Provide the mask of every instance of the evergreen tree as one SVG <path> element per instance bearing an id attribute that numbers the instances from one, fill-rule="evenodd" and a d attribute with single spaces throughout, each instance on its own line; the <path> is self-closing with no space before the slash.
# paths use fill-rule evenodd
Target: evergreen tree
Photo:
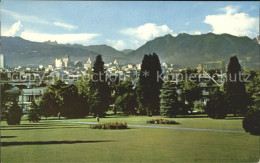
<path id="1" fill-rule="evenodd" d="M 90 80 L 90 104 L 90 110 L 91 112 L 94 116 L 99 115 L 100 117 L 105 116 L 105 113 L 109 108 L 110 95 L 111 95 L 109 86 L 108 85 L 106 79 L 106 75 L 104 67 L 104 63 L 102 59 L 101 55 L 98 55 L 94 63 L 92 75 L 92 80 Z"/>
<path id="2" fill-rule="evenodd" d="M 154 53 L 153 55 L 149 54 L 150 55 L 144 55 L 144 57 L 142 61 L 141 70 L 137 87 L 137 98 L 139 110 L 140 114 L 146 114 L 148 115 L 159 114 L 160 106 L 159 107 L 160 98 L 159 100 L 160 91 L 163 81 L 160 77 L 162 71 L 160 63 L 158 56 Z"/>
<path id="3" fill-rule="evenodd" d="M 246 114 L 247 108 L 248 97 L 246 93 L 245 85 L 243 81 L 242 74 L 241 66 L 240 65 L 237 57 L 235 56 L 234 56 L 230 58 L 230 61 L 228 66 L 227 75 L 227 80 L 224 85 L 224 89 L 225 89 L 228 101 L 230 112 L 231 114 L 232 112 L 235 116 L 238 113 Z"/>
<path id="4" fill-rule="evenodd" d="M 228 106 L 226 100 L 224 93 L 218 90 L 216 90 L 213 94 L 210 99 L 207 103 L 206 109 L 205 109 L 209 117 L 215 119 L 224 119 L 226 117 L 227 113 Z"/>
<path id="5" fill-rule="evenodd" d="M 6 106 L 5 106 L 8 101 L 10 101 L 10 98 L 7 92 L 6 91 L 11 89 L 12 87 L 12 85 L 4 83 L 1 83 L 0 92 L 0 102 L 1 114 L 1 118 L 2 120 L 6 119 L 6 116 L 7 110 Z"/>
<path id="6" fill-rule="evenodd" d="M 39 122 L 41 118 L 40 119 L 39 110 L 39 106 L 33 101 L 30 107 L 29 113 L 28 114 L 28 118 L 29 122 Z"/>
<path id="7" fill-rule="evenodd" d="M 178 93 L 177 95 L 175 84 L 171 82 L 167 81 L 169 82 L 164 82 L 163 86 L 162 87 L 160 98 L 160 113 L 162 116 L 171 117 L 175 117 L 177 114 L 179 110 Z"/>
<path id="8" fill-rule="evenodd" d="M 7 124 L 10 125 L 19 125 L 21 120 L 22 113 L 22 109 L 20 108 L 18 104 L 18 100 L 17 99 L 13 99 L 15 100 L 13 101 L 11 106 L 8 111 L 6 119 L 7 120 Z"/>

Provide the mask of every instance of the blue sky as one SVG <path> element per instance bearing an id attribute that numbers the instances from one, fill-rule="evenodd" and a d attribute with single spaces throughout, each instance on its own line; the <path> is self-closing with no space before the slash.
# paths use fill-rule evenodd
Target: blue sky
<path id="1" fill-rule="evenodd" d="M 2 19 L 1 30 L 1 34 L 5 36 L 19 36 L 25 39 L 35 41 L 41 42 L 49 40 L 61 43 L 76 43 L 85 45 L 102 44 L 106 44 L 120 50 L 128 48 L 135 49 L 142 45 L 146 42 L 160 36 L 171 34 L 175 36 L 181 33 L 187 33 L 195 35 L 211 32 L 218 34 L 227 33 L 238 36 L 247 36 L 252 38 L 259 34 L 259 2 L 172 2 L 152 1 L 148 2 L 128 1 L 117 1 L 111 2 L 103 1 L 58 1 L 54 2 L 50 1 L 2 1 L 1 12 Z"/>

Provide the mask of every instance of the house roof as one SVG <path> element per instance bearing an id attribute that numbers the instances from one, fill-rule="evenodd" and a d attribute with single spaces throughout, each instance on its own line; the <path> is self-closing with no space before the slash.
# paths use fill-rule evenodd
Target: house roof
<path id="1" fill-rule="evenodd" d="M 47 88 L 37 88 L 33 89 L 23 89 L 22 92 L 23 95 L 42 95 Z"/>

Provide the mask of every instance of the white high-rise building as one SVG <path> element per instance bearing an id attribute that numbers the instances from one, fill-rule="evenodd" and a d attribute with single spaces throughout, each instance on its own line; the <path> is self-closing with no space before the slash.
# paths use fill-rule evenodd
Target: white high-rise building
<path id="1" fill-rule="evenodd" d="M 61 69 L 63 66 L 63 64 L 62 59 L 57 59 L 56 57 L 55 62 L 55 66 L 57 69 Z"/>
<path id="2" fill-rule="evenodd" d="M 4 56 L 3 54 L 0 54 L 0 68 L 4 68 L 5 67 L 5 63 Z"/>
<path id="3" fill-rule="evenodd" d="M 88 62 L 87 60 L 86 64 L 84 64 L 84 69 L 88 70 L 89 68 L 90 70 L 92 62 L 90 58 L 88 58 Z"/>
<path id="4" fill-rule="evenodd" d="M 114 65 L 118 65 L 118 63 L 116 59 L 114 61 Z"/>
<path id="5" fill-rule="evenodd" d="M 69 61 L 70 63 L 69 58 L 69 56 L 67 54 L 66 57 L 62 59 L 63 63 L 64 63 L 64 67 L 67 68 L 68 66 Z"/>

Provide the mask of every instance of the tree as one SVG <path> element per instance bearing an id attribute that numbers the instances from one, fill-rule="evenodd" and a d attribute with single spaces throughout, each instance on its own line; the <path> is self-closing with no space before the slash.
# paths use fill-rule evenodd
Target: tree
<path id="1" fill-rule="evenodd" d="M 251 81 L 246 83 L 246 88 L 249 98 L 250 96 L 248 105 L 251 107 L 260 108 L 260 92 L 259 94 L 260 90 L 260 78 L 259 71 L 258 73 L 254 75 L 255 76 L 251 78 Z"/>
<path id="2" fill-rule="evenodd" d="M 159 114 L 160 106 L 160 100 L 159 96 L 160 94 L 160 90 L 162 86 L 163 80 L 161 75 L 162 71 L 160 63 L 158 56 L 154 53 L 153 55 L 149 54 L 150 55 L 144 55 L 144 57 L 142 61 L 141 70 L 139 78 L 139 82 L 138 82 L 136 91 L 137 95 L 138 106 L 140 114 L 154 115 Z"/>
<path id="3" fill-rule="evenodd" d="M 230 113 L 233 113 L 235 116 L 238 112 L 239 113 L 245 114 L 247 110 L 248 95 L 246 94 L 246 90 L 244 82 L 242 76 L 242 72 L 241 67 L 239 63 L 238 58 L 235 56 L 234 56 L 230 58 L 230 61 L 228 66 L 227 75 L 227 80 L 224 85 L 224 89 L 226 92 L 228 102 Z"/>
<path id="4" fill-rule="evenodd" d="M 260 78 L 259 73 L 257 73 L 251 78 L 251 82 L 247 83 L 247 90 L 250 97 L 250 102 L 249 106 L 250 106 L 248 111 L 244 119 L 243 120 L 243 128 L 244 128 L 246 132 L 250 132 L 251 134 L 260 135 Z"/>
<path id="5" fill-rule="evenodd" d="M 68 118 L 82 118 L 88 115 L 88 111 L 85 107 L 84 98 L 78 94 L 78 90 L 76 86 L 73 84 L 71 85 L 69 85 L 63 88 L 63 104 L 61 112 L 61 115 Z"/>
<path id="6" fill-rule="evenodd" d="M 245 117 L 243 120 L 243 128 L 244 128 L 246 132 L 250 132 L 251 134 L 260 135 L 260 111 L 259 107 L 257 108 L 250 108 Z"/>
<path id="7" fill-rule="evenodd" d="M 1 94 L 0 98 L 1 96 L 0 103 L 1 113 L 1 117 L 2 121 L 4 119 L 6 119 L 6 115 L 7 111 L 6 104 L 9 100 L 10 102 L 10 97 L 8 93 L 7 94 L 7 90 L 10 90 L 12 87 L 12 85 L 3 83 L 1 83 L 0 92 L 1 90 L 0 96 Z"/>
<path id="8" fill-rule="evenodd" d="M 206 112 L 210 118 L 217 119 L 224 119 L 226 117 L 228 108 L 228 105 L 225 98 L 225 94 L 222 92 L 218 90 L 216 90 L 212 95 L 207 103 L 206 108 Z"/>
<path id="9" fill-rule="evenodd" d="M 110 94 L 110 89 L 107 83 L 106 79 L 106 75 L 104 67 L 104 63 L 102 59 L 101 55 L 98 55 L 94 63 L 92 75 L 92 80 L 90 80 L 90 99 L 89 97 L 90 109 L 91 113 L 95 116 L 99 115 L 101 117 L 105 116 L 105 112 L 109 109 L 109 104 L 111 93 Z"/>
<path id="10" fill-rule="evenodd" d="M 66 85 L 63 81 L 59 80 L 53 84 L 48 86 L 47 90 L 44 92 L 42 100 L 40 103 L 40 106 L 41 114 L 47 118 L 47 117 L 52 116 L 57 116 L 60 111 L 61 113 L 61 111 L 63 104 L 63 89 Z"/>
<path id="11" fill-rule="evenodd" d="M 39 122 L 41 119 L 39 113 L 39 106 L 33 101 L 30 108 L 28 115 L 28 119 L 30 123 L 31 121 L 34 122 Z"/>
<path id="12" fill-rule="evenodd" d="M 178 112 L 180 107 L 179 104 L 178 99 L 178 95 L 176 91 L 176 88 L 174 83 L 167 81 L 169 82 L 164 82 L 164 83 L 161 90 L 160 101 L 160 114 L 163 116 L 170 117 L 174 117 L 176 116 Z"/>
<path id="13" fill-rule="evenodd" d="M 121 111 L 125 114 L 127 115 L 132 114 L 136 114 L 135 109 L 137 106 L 135 90 L 133 89 L 133 85 L 130 79 L 126 79 L 126 80 L 116 85 L 115 92 L 115 108 L 114 106 L 115 111 Z"/>
<path id="14" fill-rule="evenodd" d="M 200 87 L 195 83 L 189 80 L 188 80 L 183 83 L 183 95 L 182 93 L 183 99 L 185 99 L 186 100 L 188 104 L 185 106 L 187 106 L 187 110 L 193 111 L 192 110 L 193 107 L 194 109 L 194 104 L 193 102 L 200 99 L 201 97 L 201 91 L 202 91 Z"/>
<path id="15" fill-rule="evenodd" d="M 12 104 L 8 111 L 7 115 L 6 119 L 7 117 L 7 124 L 10 125 L 19 125 L 21 120 L 22 113 L 22 109 L 20 108 L 18 104 L 18 100 L 16 98 L 12 103 Z"/>

